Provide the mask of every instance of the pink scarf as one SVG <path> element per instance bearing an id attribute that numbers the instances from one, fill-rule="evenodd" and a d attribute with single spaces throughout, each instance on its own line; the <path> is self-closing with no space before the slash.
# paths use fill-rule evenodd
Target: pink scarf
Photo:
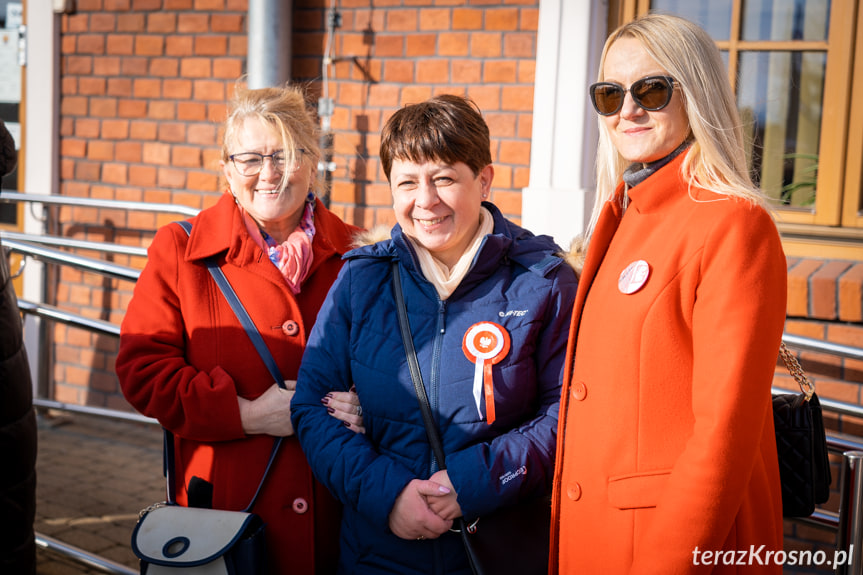
<path id="1" fill-rule="evenodd" d="M 312 240 L 315 234 L 314 219 L 315 196 L 311 191 L 307 197 L 305 207 L 299 224 L 283 243 L 279 244 L 270 236 L 258 227 L 252 218 L 240 207 L 246 227 L 253 239 L 268 256 L 271 261 L 279 270 L 293 293 L 298 294 L 301 290 L 301 285 L 308 275 L 312 265 L 313 259 Z"/>

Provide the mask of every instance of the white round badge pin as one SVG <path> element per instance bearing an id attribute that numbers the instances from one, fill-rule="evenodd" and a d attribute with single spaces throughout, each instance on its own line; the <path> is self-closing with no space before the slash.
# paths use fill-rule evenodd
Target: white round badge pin
<path id="1" fill-rule="evenodd" d="M 628 265 L 619 276 L 618 287 L 621 293 L 626 294 L 633 294 L 643 287 L 647 280 L 650 273 L 650 268 L 648 263 L 643 260 L 638 260 Z"/>

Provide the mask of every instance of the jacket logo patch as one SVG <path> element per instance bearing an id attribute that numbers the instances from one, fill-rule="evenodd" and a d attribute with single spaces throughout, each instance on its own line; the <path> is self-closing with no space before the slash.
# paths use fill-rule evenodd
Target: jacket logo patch
<path id="1" fill-rule="evenodd" d="M 520 317 L 525 316 L 528 310 L 510 310 L 505 312 L 503 311 L 499 312 L 499 317 L 503 318 L 510 317 Z"/>
<path id="2" fill-rule="evenodd" d="M 526 475 L 526 466 L 522 466 L 514 471 L 508 471 L 503 475 L 499 478 L 501 483 L 505 485 L 505 484 L 514 479 L 520 475 Z"/>

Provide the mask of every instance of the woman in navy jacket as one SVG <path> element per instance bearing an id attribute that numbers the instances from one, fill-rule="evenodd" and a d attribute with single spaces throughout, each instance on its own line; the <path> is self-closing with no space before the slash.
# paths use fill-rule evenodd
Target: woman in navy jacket
<path id="1" fill-rule="evenodd" d="M 577 283 L 573 270 L 557 255 L 559 249 L 549 237 L 534 235 L 505 219 L 494 205 L 486 202 L 493 178 L 488 127 L 477 109 L 463 97 L 445 95 L 398 110 L 383 129 L 380 158 L 392 190 L 397 221 L 389 239 L 348 252 L 347 260 L 322 308 L 305 353 L 292 406 L 293 426 L 315 474 L 345 505 L 341 534 L 341 571 L 353 573 L 471 573 L 459 534 L 448 531 L 456 518 L 479 518 L 501 507 L 547 493 L 552 479 L 560 385 L 571 308 Z M 440 470 L 430 448 L 407 365 L 393 294 L 392 261 L 398 262 L 411 329 L 422 375 L 446 454 L 446 470 Z M 359 395 L 366 434 L 355 434 L 329 415 L 320 398 L 331 390 L 347 390 L 354 386 Z M 483 346 L 491 340 L 501 344 L 489 352 Z"/>

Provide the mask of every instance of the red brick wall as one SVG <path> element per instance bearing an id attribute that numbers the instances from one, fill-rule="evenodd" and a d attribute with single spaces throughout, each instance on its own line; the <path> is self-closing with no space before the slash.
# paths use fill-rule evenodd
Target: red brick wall
<path id="1" fill-rule="evenodd" d="M 246 48 L 246 0 L 77 0 L 77 13 L 61 18 L 60 189 L 62 195 L 188 205 L 200 209 L 218 199 L 218 123 L 224 117 L 225 101 L 237 78 L 244 72 Z M 126 409 L 112 368 L 118 340 L 111 336 L 100 336 L 75 328 L 58 325 L 53 329 L 54 346 L 53 379 L 56 400 Z M 155 228 L 181 216 L 65 207 L 58 212 L 59 229 L 55 232 L 69 237 L 134 245 L 147 245 Z M 132 283 L 63 268 L 53 284 L 58 307 L 91 317 L 119 323 L 131 295 Z M 118 264 L 142 267 L 144 258 L 111 257 Z"/>
<path id="2" fill-rule="evenodd" d="M 203 208 L 215 202 L 219 195 L 218 158 L 219 129 L 234 82 L 246 72 L 246 26 L 247 0 L 77 0 L 77 13 L 61 17 L 61 191 L 62 195 L 178 204 Z M 390 195 L 377 158 L 380 128 L 388 116 L 400 106 L 444 91 L 466 94 L 477 102 L 491 127 L 496 175 L 491 199 L 508 215 L 518 220 L 521 210 L 520 190 L 528 184 L 538 0 L 476 0 L 468 4 L 455 0 L 338 0 L 342 23 L 335 36 L 335 64 L 328 91 L 334 102 L 334 170 L 331 198 L 333 210 L 348 221 L 364 226 L 393 223 Z M 57 325 L 52 327 L 54 398 L 66 402 L 125 408 L 113 370 L 117 338 L 94 335 L 79 329 Z M 70 237 L 147 246 L 155 228 L 181 216 L 86 208 L 60 208 L 56 233 Z M 59 308 L 119 324 L 131 294 L 132 284 L 64 268 L 52 284 Z M 293 79 L 309 84 L 311 105 L 321 93 L 321 68 L 330 0 L 294 0 Z M 115 263 L 143 267 L 143 258 L 116 257 Z"/>
<path id="3" fill-rule="evenodd" d="M 419 102 L 443 91 L 468 95 L 479 105 L 490 127 L 493 141 L 492 154 L 496 171 L 492 199 L 504 213 L 518 219 L 521 213 L 521 189 L 528 184 L 538 9 L 538 0 L 464 2 L 453 0 L 406 0 L 402 2 L 375 0 L 343 0 L 337 4 L 343 21 L 335 37 L 335 66 L 331 68 L 330 96 L 336 101 L 332 125 L 335 136 L 335 164 L 331 200 L 336 213 L 362 226 L 393 223 L 390 193 L 378 162 L 379 132 L 390 113 L 404 104 Z M 316 96 L 320 93 L 321 61 L 325 40 L 325 11 L 320 9 L 321 2 L 295 1 L 294 77 L 311 81 Z"/>

